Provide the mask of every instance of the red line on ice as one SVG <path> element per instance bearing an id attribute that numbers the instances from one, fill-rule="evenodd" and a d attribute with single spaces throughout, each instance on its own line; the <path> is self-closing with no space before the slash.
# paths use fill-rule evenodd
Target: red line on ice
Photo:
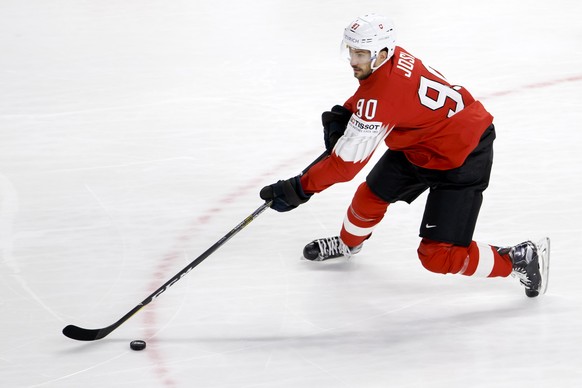
<path id="1" fill-rule="evenodd" d="M 503 90 L 479 97 L 479 100 L 486 100 L 491 98 L 514 94 L 529 90 L 545 88 L 555 86 L 561 84 L 573 82 L 582 81 L 582 75 L 574 75 L 547 81 L 543 81 L 525 85 L 513 89 Z"/>
<path id="2" fill-rule="evenodd" d="M 252 190 L 257 190 L 257 208 L 261 204 L 258 194 L 258 186 L 270 183 L 272 173 L 281 169 L 291 169 L 299 164 L 300 160 L 308 158 L 317 152 L 311 150 L 303 154 L 274 166 L 270 172 L 265 173 L 237 188 L 231 193 L 216 201 L 217 206 L 209 208 L 192 222 L 192 227 L 176 238 L 178 247 L 164 255 L 156 267 L 147 289 L 152 293 L 183 267 L 176 268 L 175 263 L 183 255 L 183 251 L 180 247 L 185 247 L 196 235 L 196 230 L 212 221 L 213 217 L 224 210 L 220 205 L 232 203 L 240 196 Z M 145 309 L 142 314 L 146 326 L 144 337 L 147 341 L 147 353 L 154 366 L 154 371 L 164 387 L 173 388 L 179 386 L 170 376 L 168 369 L 164 365 L 164 357 L 157 345 L 155 336 L 159 327 L 157 320 L 155 304 L 153 301 L 151 307 Z M 233 220 L 232 228 L 242 220 Z M 209 247 L 216 241 L 209 241 L 207 246 Z M 255 209 L 249 209 L 249 213 Z M 217 240 L 222 236 L 217 236 Z M 225 234 L 229 231 L 225 230 Z"/>

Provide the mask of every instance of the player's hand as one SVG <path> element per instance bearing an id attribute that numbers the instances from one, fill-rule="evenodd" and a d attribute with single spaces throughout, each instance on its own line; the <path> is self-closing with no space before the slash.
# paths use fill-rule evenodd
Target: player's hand
<path id="1" fill-rule="evenodd" d="M 353 113 L 341 105 L 336 105 L 331 110 L 322 113 L 322 122 L 324 129 L 324 141 L 327 150 L 330 154 L 338 140 L 344 133 L 348 123 Z"/>
<path id="2" fill-rule="evenodd" d="M 271 208 L 280 212 L 284 212 L 292 210 L 309 200 L 312 194 L 305 194 L 300 183 L 300 175 L 286 180 L 281 180 L 276 183 L 264 187 L 260 192 L 260 198 L 266 201 L 272 201 Z"/>

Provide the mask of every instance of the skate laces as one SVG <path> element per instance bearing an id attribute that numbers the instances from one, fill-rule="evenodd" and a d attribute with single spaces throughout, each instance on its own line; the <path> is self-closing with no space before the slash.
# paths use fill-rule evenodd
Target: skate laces
<path id="1" fill-rule="evenodd" d="M 351 248 L 346 245 L 340 238 L 338 235 L 333 237 L 322 238 L 315 241 L 317 243 L 319 250 L 318 256 L 323 260 L 327 259 L 332 258 L 343 256 L 349 259 L 354 255 L 361 251 L 363 243 Z"/>
<path id="2" fill-rule="evenodd" d="M 532 281 L 528 272 L 528 265 L 537 258 L 535 245 L 530 240 L 514 247 L 510 251 L 510 256 L 513 262 L 513 267 L 512 276 L 517 277 L 524 286 L 528 287 L 532 287 Z"/>
<path id="3" fill-rule="evenodd" d="M 348 257 L 352 255 L 349 249 L 339 238 L 340 237 L 335 236 L 316 240 L 319 247 L 320 255 L 324 257 L 340 256 L 343 255 Z"/>
<path id="4" fill-rule="evenodd" d="M 514 268 L 511 274 L 512 277 L 517 278 L 518 278 L 523 285 L 527 287 L 531 286 L 531 281 L 528 276 L 525 270 L 526 269 L 521 268 L 517 269 L 518 268 Z"/>

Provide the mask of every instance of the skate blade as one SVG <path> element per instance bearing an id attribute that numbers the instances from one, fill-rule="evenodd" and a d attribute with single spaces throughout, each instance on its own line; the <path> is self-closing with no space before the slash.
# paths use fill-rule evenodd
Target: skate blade
<path id="1" fill-rule="evenodd" d="M 536 244 L 538 251 L 538 256 L 540 268 L 541 282 L 541 286 L 539 292 L 541 294 L 545 294 L 547 290 L 549 281 L 550 250 L 550 237 L 545 237 Z"/>
<path id="2" fill-rule="evenodd" d="M 319 262 L 331 260 L 340 259 L 344 258 L 349 261 L 349 257 L 343 256 L 338 256 L 326 258 L 318 257 L 314 259 L 310 259 L 303 256 L 301 256 L 300 259 L 301 260 L 313 262 Z"/>

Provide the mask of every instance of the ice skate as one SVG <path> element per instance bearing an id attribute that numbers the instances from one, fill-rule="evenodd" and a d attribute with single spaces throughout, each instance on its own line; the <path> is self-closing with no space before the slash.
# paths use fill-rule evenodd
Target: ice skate
<path id="1" fill-rule="evenodd" d="M 499 253 L 504 254 L 508 254 L 513 264 L 512 276 L 519 278 L 521 283 L 525 286 L 525 292 L 528 297 L 535 297 L 546 292 L 548 284 L 550 251 L 550 239 L 546 237 L 536 244 L 530 241 L 527 241 L 512 247 L 499 249 Z"/>
<path id="2" fill-rule="evenodd" d="M 321 261 L 341 257 L 345 257 L 349 258 L 360 251 L 363 245 L 363 243 L 351 248 L 344 244 L 338 236 L 318 239 L 306 245 L 303 251 L 303 255 L 305 259 L 313 261 Z"/>

